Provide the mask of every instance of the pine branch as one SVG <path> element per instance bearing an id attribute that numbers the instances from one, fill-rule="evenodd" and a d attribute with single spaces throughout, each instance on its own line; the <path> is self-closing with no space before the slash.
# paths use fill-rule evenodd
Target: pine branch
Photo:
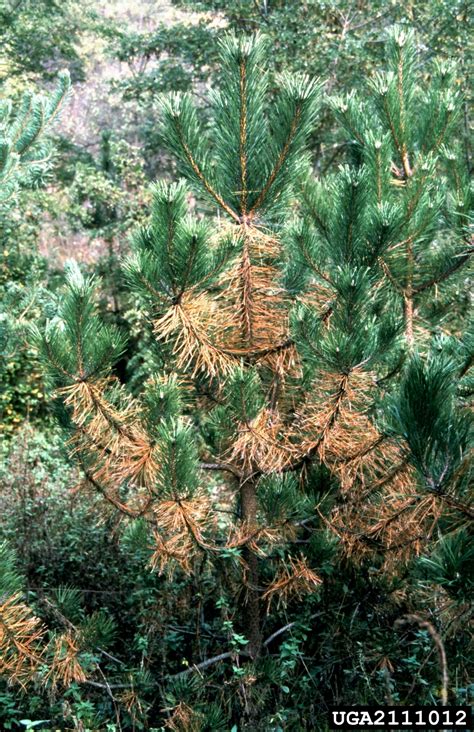
<path id="1" fill-rule="evenodd" d="M 242 57 L 239 70 L 240 80 L 239 86 L 240 92 L 240 137 L 239 144 L 240 148 L 239 152 L 241 172 L 241 184 L 240 188 L 241 204 L 241 210 L 244 221 L 247 213 L 247 194 L 248 196 L 247 183 L 247 107 L 246 68 L 246 63 Z"/>
<path id="2" fill-rule="evenodd" d="M 265 200 L 286 160 L 292 143 L 295 137 L 298 128 L 302 110 L 302 104 L 296 105 L 289 131 L 281 151 L 268 178 L 248 215 L 249 219 L 253 218 L 257 212 L 264 204 Z"/>
<path id="3" fill-rule="evenodd" d="M 221 661 L 231 658 L 235 658 L 239 656 L 248 657 L 249 654 L 242 650 L 240 651 L 232 651 L 219 654 L 211 658 L 194 665 L 187 669 L 178 673 L 168 677 L 172 679 L 180 679 L 185 678 L 191 674 L 197 672 L 199 673 L 203 670 Z"/>
<path id="4" fill-rule="evenodd" d="M 176 115 L 175 120 L 176 130 L 184 153 L 192 169 L 197 177 L 201 182 L 204 188 L 207 192 L 216 202 L 235 222 L 240 223 L 240 218 L 236 212 L 232 210 L 217 191 L 213 187 L 207 179 L 196 161 L 187 143 L 178 117 Z"/>
<path id="5" fill-rule="evenodd" d="M 228 472 L 235 476 L 236 478 L 241 479 L 243 474 L 234 466 L 230 464 L 226 463 L 210 463 L 202 462 L 198 465 L 201 469 L 211 471 L 221 471 Z"/>
<path id="6" fill-rule="evenodd" d="M 151 498 L 147 504 L 143 509 L 135 511 L 127 506 L 123 503 L 109 494 L 105 487 L 100 484 L 94 477 L 92 473 L 88 470 L 82 459 L 80 459 L 82 469 L 87 479 L 96 490 L 112 505 L 122 513 L 132 518 L 146 517 L 146 514 L 151 504 L 152 500 Z"/>
<path id="7" fill-rule="evenodd" d="M 399 54 L 399 59 L 397 67 L 398 87 L 398 92 L 400 107 L 400 124 L 402 139 L 400 152 L 406 179 L 408 179 L 412 176 L 413 172 L 409 163 L 407 146 L 405 138 L 406 132 L 406 117 L 405 102 L 404 79 L 404 65 L 402 53 L 400 49 Z"/>
<path id="8" fill-rule="evenodd" d="M 266 647 L 272 643 L 276 638 L 285 633 L 299 623 L 300 621 L 296 620 L 289 623 L 274 632 L 263 641 L 262 646 Z M 324 612 L 320 611 L 312 614 L 308 619 L 308 622 L 313 620 L 324 615 Z"/>
<path id="9" fill-rule="evenodd" d="M 444 281 L 457 271 L 469 261 L 472 251 L 470 250 L 465 253 L 458 256 L 456 262 L 443 272 L 418 286 L 414 287 L 413 292 L 414 295 L 420 294 L 431 287 Z"/>
<path id="10" fill-rule="evenodd" d="M 247 242 L 244 243 L 240 273 L 241 300 L 240 309 L 241 321 L 245 340 L 251 349 L 253 342 L 253 304 L 252 269 Z"/>
<path id="11" fill-rule="evenodd" d="M 245 650 L 224 652 L 197 664 L 194 664 L 187 669 L 171 676 L 168 678 L 175 679 L 185 678 L 191 674 L 196 672 L 200 672 L 219 662 L 232 658 L 241 657 L 247 657 L 250 655 Z M 270 635 L 262 643 L 262 647 L 266 648 L 269 645 L 278 637 L 286 632 L 299 623 L 299 621 L 294 621 L 287 624 Z M 310 621 L 323 615 L 323 612 L 319 612 L 311 615 L 309 619 Z"/>

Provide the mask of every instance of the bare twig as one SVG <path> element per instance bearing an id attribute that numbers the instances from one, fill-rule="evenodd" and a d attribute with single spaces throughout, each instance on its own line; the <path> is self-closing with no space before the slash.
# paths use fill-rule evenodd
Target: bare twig
<path id="1" fill-rule="evenodd" d="M 211 463 L 201 462 L 199 465 L 200 468 L 204 470 L 215 471 L 224 471 L 229 472 L 239 479 L 243 476 L 237 468 L 230 464 L 226 463 Z"/>
<path id="2" fill-rule="evenodd" d="M 263 643 L 263 647 L 267 647 L 271 642 L 281 635 L 289 630 L 296 625 L 300 621 L 292 621 L 286 625 L 276 631 L 269 636 Z M 323 615 L 323 612 L 318 612 L 310 616 L 309 620 L 312 620 Z"/>
<path id="3" fill-rule="evenodd" d="M 238 656 L 247 656 L 248 654 L 244 651 L 230 651 L 218 655 L 197 664 L 194 664 L 187 669 L 171 676 L 170 678 L 175 679 L 184 678 L 190 674 L 195 672 L 199 672 L 221 661 Z"/>

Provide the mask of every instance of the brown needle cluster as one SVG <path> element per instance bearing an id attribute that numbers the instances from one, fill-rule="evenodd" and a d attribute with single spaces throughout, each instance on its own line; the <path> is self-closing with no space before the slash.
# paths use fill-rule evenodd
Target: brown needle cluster
<path id="1" fill-rule="evenodd" d="M 62 686 L 66 688 L 70 686 L 72 682 L 83 683 L 86 679 L 86 675 L 82 667 L 78 656 L 81 650 L 74 631 L 68 630 L 56 637 L 52 643 L 52 651 L 53 653 L 46 679 L 50 681 L 53 687 Z"/>
<path id="2" fill-rule="evenodd" d="M 263 594 L 262 599 L 267 600 L 267 610 L 269 610 L 273 599 L 276 597 L 278 606 L 287 604 L 290 598 L 300 598 L 304 595 L 314 592 L 317 587 L 322 583 L 321 577 L 308 566 L 304 558 L 300 558 L 294 559 L 290 557 L 288 567 L 283 567 Z"/>
<path id="3" fill-rule="evenodd" d="M 35 677 L 43 660 L 45 628 L 40 621 L 23 601 L 20 593 L 16 593 L 2 600 L 0 607 L 0 676 L 6 675 L 12 683 L 18 683 L 23 687 Z"/>

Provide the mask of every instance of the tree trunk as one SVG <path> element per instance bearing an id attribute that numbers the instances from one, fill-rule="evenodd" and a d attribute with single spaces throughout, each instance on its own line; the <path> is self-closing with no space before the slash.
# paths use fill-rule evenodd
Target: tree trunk
<path id="1" fill-rule="evenodd" d="M 253 660 L 259 655 L 261 647 L 260 607 L 259 592 L 259 581 L 258 558 L 249 546 L 244 546 L 243 557 L 247 566 L 246 589 L 243 605 L 243 618 L 244 634 L 249 639 L 248 650 L 249 654 Z M 251 480 L 244 480 L 240 486 L 241 509 L 242 519 L 248 529 L 252 530 L 256 526 L 257 506 L 255 483 Z"/>

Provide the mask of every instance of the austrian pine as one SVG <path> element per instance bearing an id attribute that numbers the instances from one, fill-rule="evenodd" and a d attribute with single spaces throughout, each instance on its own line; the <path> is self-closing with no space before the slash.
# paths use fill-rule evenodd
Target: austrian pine
<path id="1" fill-rule="evenodd" d="M 2 353 L 0 360 L 0 380 L 7 390 L 8 377 L 5 371 L 5 362 L 17 340 L 18 323 L 29 310 L 36 295 L 35 287 L 38 281 L 38 265 L 32 267 L 34 253 L 30 250 L 26 253 L 19 248 L 18 224 L 11 215 L 20 189 L 30 188 L 38 184 L 51 166 L 52 154 L 52 144 L 47 135 L 63 107 L 70 88 L 70 79 L 67 70 L 59 74 L 56 89 L 48 95 L 24 93 L 16 109 L 9 98 L 0 98 L 0 244 L 2 255 L 0 270 L 0 346 Z M 8 406 L 3 402 L 2 407 Z"/>
<path id="2" fill-rule="evenodd" d="M 25 591 L 26 580 L 15 569 L 16 556 L 6 543 L 0 543 L 0 675 L 24 687 L 33 680 L 45 675 L 52 678 L 52 685 L 86 679 L 76 656 L 79 649 L 74 644 L 71 628 L 64 634 L 53 634 L 48 643 L 46 628 L 30 606 Z M 25 93 L 16 112 L 9 100 L 0 100 L 0 242 L 5 246 L 4 257 L 9 254 L 2 239 L 6 230 L 11 237 L 11 223 L 8 218 L 15 204 L 15 195 L 20 188 L 31 187 L 39 182 L 51 164 L 52 146 L 47 134 L 64 104 L 70 87 L 69 73 L 65 71 L 59 74 L 57 88 L 49 95 Z M 25 270 L 21 256 L 14 257 L 12 252 L 8 267 L 4 267 L 5 276 L 0 284 L 0 342 L 2 349 L 0 364 L 0 379 L 3 399 L 7 399 L 7 370 L 5 366 L 10 349 L 14 346 L 19 349 L 18 333 L 22 324 L 17 312 L 27 312 L 34 298 L 28 286 L 35 275 Z M 23 290 L 20 297 L 14 290 L 14 278 L 20 279 Z"/>
<path id="3" fill-rule="evenodd" d="M 417 341 L 424 341 L 440 323 L 440 313 L 430 319 L 426 303 L 438 298 L 438 287 L 466 264 L 472 247 L 469 225 L 472 208 L 472 189 L 468 180 L 463 151 L 457 141 L 457 125 L 461 111 L 462 97 L 457 88 L 456 66 L 452 63 L 435 63 L 429 75 L 420 71 L 415 37 L 412 31 L 396 25 L 391 32 L 387 46 L 389 69 L 376 75 L 370 81 L 368 93 L 363 102 L 355 93 L 333 100 L 333 108 L 338 119 L 349 135 L 349 143 L 367 178 L 362 187 L 370 203 L 366 210 L 369 215 L 372 207 L 386 227 L 396 227 L 395 240 L 381 239 L 373 254 L 393 295 L 397 310 L 402 308 L 405 338 L 408 348 L 413 349 Z M 357 211 L 361 207 L 354 194 L 352 201 Z"/>
<path id="4" fill-rule="evenodd" d="M 318 592 L 323 581 L 312 550 L 319 539 L 337 542 L 351 559 L 391 571 L 395 563 L 406 562 L 434 537 L 441 517 L 452 532 L 469 518 L 467 471 L 468 422 L 455 382 L 468 372 L 459 319 L 448 336 L 442 335 L 433 311 L 428 326 L 422 300 L 437 283 L 460 271 L 467 258 L 467 191 L 448 142 L 458 103 L 444 69 L 435 70 L 429 88 L 418 85 L 414 39 L 396 30 L 391 38 L 391 71 L 373 82 L 373 102 L 335 101 L 335 109 L 352 136 L 350 162 L 323 180 L 312 179 L 305 148 L 323 100 L 323 85 L 306 77 L 281 77 L 279 91 L 271 97 L 265 70 L 265 39 L 227 37 L 221 44 L 222 84 L 210 97 L 206 123 L 189 96 L 174 93 L 162 99 L 162 133 L 185 180 L 154 185 L 149 223 L 135 234 L 123 274 L 147 318 L 167 367 L 149 376 L 139 396 L 131 396 L 112 369 L 126 346 L 119 332 L 101 322 L 94 305 L 94 282 L 70 264 L 66 289 L 45 332 L 34 335 L 65 413 L 72 451 L 84 469 L 87 484 L 103 496 L 104 504 L 130 521 L 140 519 L 148 525 L 152 567 L 160 572 L 195 572 L 203 556 L 235 595 L 234 622 L 246 639 L 240 650 L 220 648 L 216 661 L 239 655 L 258 663 L 265 651 L 264 626 L 267 610 Z M 193 210 L 188 184 L 203 203 Z M 231 577 L 221 566 L 233 557 Z M 430 344 L 430 329 L 438 338 Z"/>

